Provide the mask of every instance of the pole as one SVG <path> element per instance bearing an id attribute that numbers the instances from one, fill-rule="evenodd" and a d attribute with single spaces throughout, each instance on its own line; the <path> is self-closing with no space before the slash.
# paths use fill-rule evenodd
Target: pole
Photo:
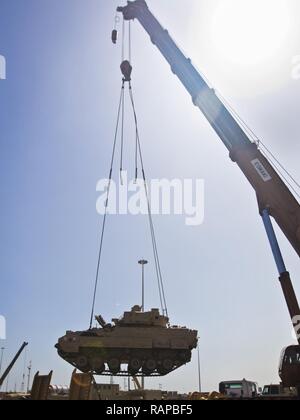
<path id="1" fill-rule="evenodd" d="M 32 366 L 32 362 L 30 361 L 29 365 L 27 369 L 28 369 L 27 386 L 27 394 L 29 394 L 30 386 L 31 372 Z"/>
<path id="2" fill-rule="evenodd" d="M 145 310 L 145 271 L 144 266 L 148 264 L 148 261 L 146 260 L 141 260 L 138 262 L 142 267 L 142 312 L 146 311 Z"/>
<path id="3" fill-rule="evenodd" d="M 145 292 L 144 275 L 144 265 L 142 265 L 142 312 L 146 311 L 145 310 Z"/>
<path id="4" fill-rule="evenodd" d="M 198 361 L 198 373 L 199 389 L 199 393 L 203 392 L 202 391 L 201 374 L 201 366 L 200 353 L 200 349 L 199 342 L 197 347 Z"/>
<path id="5" fill-rule="evenodd" d="M 138 262 L 142 267 L 142 312 L 145 312 L 145 265 L 149 264 L 148 263 L 148 261 L 143 259 Z M 145 378 L 146 377 L 142 376 L 142 388 L 144 391 L 145 387 Z"/>
<path id="6" fill-rule="evenodd" d="M 25 388 L 26 372 L 27 356 L 27 352 L 25 351 L 24 359 L 23 370 L 22 379 L 21 388 L 21 392 L 24 393 L 25 393 Z"/>

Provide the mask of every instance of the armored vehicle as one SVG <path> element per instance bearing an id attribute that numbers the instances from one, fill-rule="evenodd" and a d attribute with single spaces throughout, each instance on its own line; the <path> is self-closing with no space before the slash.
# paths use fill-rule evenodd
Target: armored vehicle
<path id="1" fill-rule="evenodd" d="M 101 327 L 79 332 L 68 331 L 64 337 L 60 338 L 56 346 L 61 357 L 82 372 L 91 372 L 95 374 L 161 376 L 165 375 L 190 362 L 192 350 L 197 347 L 197 338 L 198 332 L 184 327 L 170 326 L 168 317 L 161 315 L 158 309 L 153 309 L 148 312 L 142 312 L 141 307 L 135 305 L 130 312 L 125 312 L 121 319 L 113 319 L 111 324 L 107 324 L 100 315 L 95 318 Z"/>

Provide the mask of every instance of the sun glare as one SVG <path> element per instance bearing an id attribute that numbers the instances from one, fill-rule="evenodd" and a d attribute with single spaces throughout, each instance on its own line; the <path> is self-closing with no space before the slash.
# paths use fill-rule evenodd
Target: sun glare
<path id="1" fill-rule="evenodd" d="M 230 60 L 236 64 L 242 66 L 255 66 L 274 57 L 284 46 L 287 41 L 290 25 L 290 19 L 289 10 L 285 0 L 227 0 L 221 2 L 217 8 L 213 19 L 212 30 L 212 38 L 216 49 L 225 59 Z"/>
<path id="2" fill-rule="evenodd" d="M 196 64 L 205 74 L 217 88 L 219 87 L 223 90 L 227 88 L 234 94 L 241 95 L 254 95 L 276 89 L 291 80 L 291 59 L 298 52 L 300 29 L 299 20 L 300 2 L 293 0 L 198 0 L 195 12 L 191 18 L 190 35 L 191 54 Z"/>

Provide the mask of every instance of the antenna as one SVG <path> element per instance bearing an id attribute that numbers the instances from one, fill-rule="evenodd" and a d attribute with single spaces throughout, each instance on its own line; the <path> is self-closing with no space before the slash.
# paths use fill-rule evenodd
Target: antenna
<path id="1" fill-rule="evenodd" d="M 31 373 L 32 367 L 32 363 L 30 360 L 29 365 L 27 368 L 28 369 L 27 382 L 27 394 L 29 393 L 30 385 Z"/>
<path id="2" fill-rule="evenodd" d="M 25 383 L 25 371 L 23 371 L 22 378 L 21 389 L 21 393 L 24 393 Z"/>

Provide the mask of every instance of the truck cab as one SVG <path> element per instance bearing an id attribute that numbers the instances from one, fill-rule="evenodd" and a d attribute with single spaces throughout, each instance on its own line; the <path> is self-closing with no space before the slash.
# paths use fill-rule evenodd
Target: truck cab
<path id="1" fill-rule="evenodd" d="M 236 399 L 249 398 L 254 398 L 258 396 L 258 391 L 257 384 L 254 382 L 248 381 L 245 379 L 241 380 L 235 381 L 225 381 L 220 383 L 219 386 L 219 392 L 224 395 L 230 398 Z"/>
<path id="2" fill-rule="evenodd" d="M 268 396 L 279 397 L 284 393 L 281 385 L 265 385 L 263 389 L 262 396 Z"/>
<path id="3" fill-rule="evenodd" d="M 296 397 L 297 395 L 295 388 L 284 388 L 282 384 L 273 384 L 269 385 L 265 385 L 263 389 L 262 396 L 263 397 L 277 398 L 288 397 Z"/>
<path id="4" fill-rule="evenodd" d="M 293 345 L 295 346 L 290 346 L 283 350 L 281 357 L 279 369 L 279 375 L 282 381 L 284 387 L 295 387 L 298 391 L 300 397 L 300 345 Z"/>

